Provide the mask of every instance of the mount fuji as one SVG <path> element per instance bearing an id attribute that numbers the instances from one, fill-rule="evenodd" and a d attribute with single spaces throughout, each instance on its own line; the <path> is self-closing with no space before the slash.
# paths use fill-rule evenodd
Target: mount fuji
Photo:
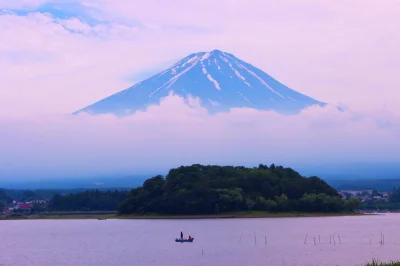
<path id="1" fill-rule="evenodd" d="M 199 98 L 203 107 L 207 108 L 210 113 L 223 112 L 235 107 L 248 107 L 263 110 L 271 110 L 287 115 L 299 113 L 303 109 L 313 105 L 326 106 L 327 104 L 316 100 L 291 89 L 279 82 L 269 75 L 261 70 L 229 53 L 218 50 L 214 50 L 210 52 L 202 52 L 191 54 L 164 71 L 131 87 L 105 98 L 74 113 L 86 112 L 94 115 L 110 113 L 119 116 L 127 115 L 139 110 L 144 110 L 150 105 L 159 104 L 161 99 L 172 93 L 186 98 L 190 96 Z"/>

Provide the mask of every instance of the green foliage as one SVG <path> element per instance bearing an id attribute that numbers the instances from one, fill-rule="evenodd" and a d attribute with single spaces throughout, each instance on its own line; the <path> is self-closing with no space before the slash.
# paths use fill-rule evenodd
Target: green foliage
<path id="1" fill-rule="evenodd" d="M 274 211 L 276 210 L 278 206 L 276 202 L 272 200 L 268 199 L 266 201 L 266 208 L 263 210 L 268 211 Z"/>
<path id="2" fill-rule="evenodd" d="M 395 203 L 400 203 L 400 188 L 393 188 L 392 194 L 391 194 L 390 198 L 390 202 Z"/>
<path id="3" fill-rule="evenodd" d="M 246 205 L 249 211 L 252 211 L 255 204 L 255 203 L 252 199 L 248 198 L 246 200 Z"/>
<path id="4" fill-rule="evenodd" d="M 26 190 L 22 192 L 20 197 L 21 199 L 21 201 L 25 202 L 35 200 L 37 199 L 36 193 L 34 191 L 30 190 Z"/>
<path id="5" fill-rule="evenodd" d="M 400 262 L 397 262 L 393 261 L 388 263 L 380 262 L 377 260 L 373 260 L 372 263 L 369 263 L 364 266 L 400 266 Z"/>
<path id="6" fill-rule="evenodd" d="M 4 201 L 0 201 L 0 212 L 1 212 L 5 209 L 6 205 Z"/>
<path id="7" fill-rule="evenodd" d="M 339 190 L 356 190 L 360 191 L 371 190 L 375 189 L 376 190 L 385 192 L 389 192 L 391 191 L 393 187 L 399 187 L 400 185 L 400 179 L 384 179 L 378 178 L 380 179 L 366 179 L 344 180 L 333 180 L 335 179 L 328 180 L 328 183 L 335 188 Z"/>
<path id="8" fill-rule="evenodd" d="M 50 200 L 54 195 L 59 194 L 74 194 L 84 192 L 88 189 L 49 189 L 27 190 L 4 189 L 0 189 L 0 200 L 4 201 L 8 204 L 15 200 L 19 201 L 24 202 L 35 200 Z M 102 188 L 98 190 L 104 192 L 112 190 L 111 188 Z"/>
<path id="9" fill-rule="evenodd" d="M 50 190 L 16 190 L 4 189 L 0 189 L 0 200 L 2 200 L 9 204 L 10 203 L 14 200 L 25 202 L 35 200 L 47 200 L 57 192 Z"/>
<path id="10" fill-rule="evenodd" d="M 11 203 L 13 200 L 13 198 L 8 194 L 6 190 L 2 189 L 0 189 L 0 201 L 3 201 L 5 203 Z"/>
<path id="11" fill-rule="evenodd" d="M 359 209 L 360 207 L 361 202 L 360 201 L 358 198 L 351 198 L 345 202 L 346 205 L 345 206 L 347 209 L 352 210 Z"/>
<path id="12" fill-rule="evenodd" d="M 47 205 L 37 204 L 36 203 L 34 204 L 33 205 L 31 209 L 31 213 L 40 213 L 46 211 L 47 211 Z"/>
<path id="13" fill-rule="evenodd" d="M 337 212 L 343 210 L 343 209 L 352 210 L 356 209 L 359 205 L 359 201 L 356 199 L 351 199 L 344 202 L 340 197 L 336 196 L 329 196 L 323 193 L 318 194 L 304 194 L 300 201 L 302 209 L 303 210 L 311 211 L 316 212 Z"/>
<path id="14" fill-rule="evenodd" d="M 376 210 L 400 210 L 400 188 L 393 188 L 392 194 L 391 195 L 388 201 L 380 199 L 376 199 L 364 202 L 360 205 L 361 209 Z M 379 194 L 380 193 L 375 192 L 375 194 Z"/>
<path id="15" fill-rule="evenodd" d="M 351 210 L 357 207 L 356 202 L 347 202 L 340 198 L 338 193 L 324 181 L 317 177 L 304 178 L 294 170 L 273 164 L 269 167 L 261 164 L 256 168 L 251 168 L 227 166 L 206 166 L 198 165 L 184 166 L 170 170 L 166 177 L 158 176 L 146 180 L 142 187 L 132 189 L 127 198 L 119 205 L 118 209 L 122 214 L 143 213 L 178 214 L 206 214 L 254 210 L 267 211 L 296 211 L 335 212 Z"/>
<path id="16" fill-rule="evenodd" d="M 48 206 L 48 210 L 53 211 L 109 211 L 116 210 L 119 203 L 126 199 L 128 192 L 126 191 L 106 191 L 93 190 L 73 194 L 72 193 L 62 196 L 58 194 L 54 195 L 52 199 L 49 202 Z M 35 211 L 39 211 L 41 210 L 35 207 Z"/>

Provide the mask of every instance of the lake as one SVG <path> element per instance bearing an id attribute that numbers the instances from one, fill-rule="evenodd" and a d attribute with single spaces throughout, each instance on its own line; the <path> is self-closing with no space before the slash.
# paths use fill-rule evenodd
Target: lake
<path id="1" fill-rule="evenodd" d="M 400 260 L 400 214 L 387 214 L 376 216 L 293 218 L 181 220 L 42 220 L 0 221 L 0 265 L 33 266 L 67 266 L 90 265 L 102 266 L 149 265 L 177 266 L 184 265 L 270 265 L 274 266 L 283 265 L 319 265 L 360 265 L 375 258 L 383 260 Z M 179 236 L 181 230 L 187 238 L 188 233 L 196 239 L 193 243 L 175 243 L 174 239 Z M 384 237 L 384 245 L 380 244 L 382 230 Z"/>

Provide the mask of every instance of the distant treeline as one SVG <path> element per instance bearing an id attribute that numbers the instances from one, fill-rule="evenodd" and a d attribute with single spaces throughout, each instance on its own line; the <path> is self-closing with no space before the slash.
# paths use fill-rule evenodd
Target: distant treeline
<path id="1" fill-rule="evenodd" d="M 170 214 L 207 214 L 253 210 L 276 212 L 302 211 L 307 212 L 337 212 L 350 211 L 359 207 L 359 201 L 355 199 L 343 200 L 335 190 L 318 177 L 305 178 L 292 169 L 274 165 L 268 166 L 260 164 L 258 168 L 251 168 L 227 166 L 206 166 L 200 165 L 184 166 L 170 170 L 166 177 L 158 175 L 145 181 L 142 187 L 132 189 L 127 199 L 122 202 L 117 209 L 123 214 L 143 214 L 147 213 Z"/>
<path id="2" fill-rule="evenodd" d="M 87 191 L 88 190 L 96 190 L 96 189 L 76 188 L 78 189 L 39 189 L 35 190 L 21 189 L 8 189 L 0 188 L 0 200 L 9 203 L 14 200 L 23 202 L 35 200 L 50 200 L 53 196 L 57 194 L 61 195 L 74 194 Z M 132 188 L 114 188 L 109 187 L 105 188 L 99 188 L 97 190 L 106 192 L 107 191 L 112 191 L 117 190 L 128 191 Z"/>
<path id="3" fill-rule="evenodd" d="M 26 202 L 40 200 L 50 200 L 55 194 L 59 193 L 63 193 L 70 192 L 68 193 L 76 192 L 74 193 L 84 191 L 80 189 L 68 190 L 26 190 L 4 189 L 0 189 L 0 212 L 3 211 L 6 206 L 11 204 L 13 201 L 22 202 Z"/>
<path id="4" fill-rule="evenodd" d="M 92 190 L 76 193 L 72 193 L 65 195 L 55 194 L 50 201 L 47 208 L 47 211 L 111 211 L 116 210 L 119 204 L 127 198 L 129 191 L 123 190 L 108 191 Z"/>
<path id="5" fill-rule="evenodd" d="M 91 191 L 83 189 L 64 189 L 22 190 L 0 189 L 0 213 L 8 205 L 10 205 L 14 200 L 18 202 L 26 202 L 40 200 L 50 201 L 48 205 L 37 206 L 36 203 L 32 209 L 33 212 L 54 210 L 65 211 L 81 211 L 92 210 L 109 211 L 116 210 L 119 203 L 125 199 L 129 192 L 129 189 L 115 190 L 105 188 Z"/>
<path id="6" fill-rule="evenodd" d="M 400 187 L 400 179 L 363 179 L 361 180 L 327 180 L 328 183 L 336 189 L 339 190 L 376 190 L 384 192 L 390 192 L 396 187 Z"/>
<path id="7" fill-rule="evenodd" d="M 16 190 L 0 189 L 0 211 L 3 211 L 4 207 L 7 205 L 11 204 L 14 200 L 20 202 L 24 202 L 36 200 L 48 200 L 55 194 L 48 191 L 43 191 L 37 192 L 39 191 L 23 190 Z"/>
<path id="8" fill-rule="evenodd" d="M 48 200 L 48 204 L 33 204 L 32 211 L 34 213 L 38 212 L 77 211 L 83 212 L 86 211 L 116 211 L 119 204 L 126 199 L 129 193 L 128 189 L 122 190 L 86 190 L 82 189 L 70 190 L 40 190 L 36 191 L 28 190 L 8 190 L 0 189 L 0 212 L 14 200 L 23 202 L 39 200 Z"/>

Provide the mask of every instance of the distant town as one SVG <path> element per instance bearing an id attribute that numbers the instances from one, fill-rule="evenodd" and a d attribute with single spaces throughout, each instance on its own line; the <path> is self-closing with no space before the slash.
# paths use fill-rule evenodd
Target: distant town
<path id="1" fill-rule="evenodd" d="M 48 202 L 47 200 L 36 200 L 24 202 L 15 201 L 15 199 L 12 203 L 7 205 L 4 209 L 2 213 L 2 214 L 17 213 L 31 213 L 35 206 L 42 207 L 46 206 Z"/>
<path id="2" fill-rule="evenodd" d="M 341 190 L 337 192 L 345 199 L 352 198 L 356 198 L 358 199 L 362 202 L 377 200 L 389 201 L 390 199 L 391 193 L 387 192 L 380 192 L 376 190 Z"/>

